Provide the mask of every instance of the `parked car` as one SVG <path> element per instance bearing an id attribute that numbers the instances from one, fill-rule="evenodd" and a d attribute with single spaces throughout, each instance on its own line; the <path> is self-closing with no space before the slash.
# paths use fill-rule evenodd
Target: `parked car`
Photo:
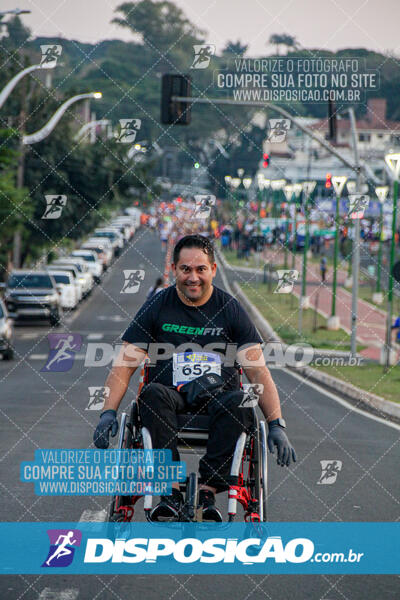
<path id="1" fill-rule="evenodd" d="M 101 243 L 98 239 L 96 240 L 89 240 L 83 244 L 80 249 L 85 250 L 85 249 L 92 250 L 96 253 L 103 266 L 103 270 L 106 270 L 110 264 L 112 260 L 113 252 L 108 240 L 106 244 Z"/>
<path id="2" fill-rule="evenodd" d="M 124 246 L 124 241 L 122 235 L 117 232 L 110 229 L 96 229 L 93 235 L 92 233 L 92 238 L 105 238 L 109 239 L 112 245 L 114 251 L 114 255 L 117 256 L 119 255 Z"/>
<path id="3" fill-rule="evenodd" d="M 79 296 L 74 280 L 73 273 L 66 271 L 61 268 L 60 270 L 51 270 L 51 273 L 56 283 L 57 289 L 60 295 L 62 309 L 74 309 L 78 304 L 79 300 Z"/>
<path id="4" fill-rule="evenodd" d="M 80 249 L 72 252 L 70 256 L 73 257 L 77 257 L 83 259 L 86 263 L 89 271 L 91 272 L 94 279 L 95 283 L 100 283 L 103 270 L 103 265 L 97 254 L 94 250 L 86 249 Z"/>
<path id="5" fill-rule="evenodd" d="M 49 320 L 52 326 L 59 326 L 62 315 L 62 311 L 61 302 L 53 276 L 48 271 L 33 271 L 20 269 L 12 271 L 8 280 L 5 295 L 5 302 L 10 315 L 15 319 L 25 319 L 44 318 Z"/>
<path id="6" fill-rule="evenodd" d="M 88 295 L 91 291 L 93 287 L 94 283 L 92 274 L 89 271 L 86 263 L 83 259 L 76 257 L 64 257 L 58 259 L 51 264 L 54 265 L 66 265 L 71 264 L 77 268 L 79 272 L 78 279 L 82 286 L 82 292 L 84 297 Z"/>
<path id="7" fill-rule="evenodd" d="M 4 302 L 0 298 L 0 353 L 3 357 L 4 360 L 12 360 L 14 355 L 12 343 L 13 333 L 13 323 L 11 318 L 9 317 L 7 309 Z"/>
<path id="8" fill-rule="evenodd" d="M 125 243 L 127 243 L 131 237 L 131 228 L 126 224 L 122 222 L 117 221 L 113 221 L 107 226 L 112 230 L 114 230 L 122 236 Z"/>
<path id="9" fill-rule="evenodd" d="M 121 224 L 125 226 L 125 228 L 127 228 L 129 234 L 129 238 L 128 239 L 132 238 L 135 232 L 135 228 L 134 223 L 131 217 L 127 216 L 121 216 L 123 217 L 118 217 L 112 221 L 112 224 L 116 224 L 117 225 Z"/>
<path id="10" fill-rule="evenodd" d="M 47 270 L 52 273 L 53 271 L 56 272 L 61 271 L 66 272 L 71 274 L 75 285 L 78 302 L 82 299 L 83 295 L 83 289 L 81 281 L 79 279 L 80 274 L 78 270 L 74 265 L 70 264 L 55 264 L 53 263 L 47 266 Z"/>

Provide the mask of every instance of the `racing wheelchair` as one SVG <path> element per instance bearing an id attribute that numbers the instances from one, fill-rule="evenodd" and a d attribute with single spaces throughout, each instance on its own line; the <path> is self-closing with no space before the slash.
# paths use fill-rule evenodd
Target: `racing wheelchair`
<path id="1" fill-rule="evenodd" d="M 230 485 L 228 491 L 228 521 L 232 522 L 236 518 L 239 503 L 243 510 L 243 517 L 246 522 L 262 522 L 267 520 L 267 437 L 265 421 L 259 420 L 253 405 L 253 423 L 247 432 L 242 432 L 237 440 L 231 464 L 230 475 L 237 477 L 237 485 Z M 136 399 L 132 402 L 129 412 L 122 412 L 121 417 L 117 449 L 152 449 L 152 441 L 149 431 L 141 425 L 138 400 L 143 387 L 148 381 L 148 373 L 145 365 L 141 373 L 141 378 Z M 178 424 L 178 449 L 181 455 L 202 453 L 205 449 L 208 437 L 209 415 L 188 412 L 177 414 Z M 193 472 L 186 477 L 186 481 L 180 483 L 180 489 L 185 499 L 181 520 L 190 521 L 200 521 L 202 512 L 196 508 L 198 504 L 198 474 Z M 112 496 L 108 517 L 110 522 L 132 521 L 135 511 L 135 506 L 142 495 L 132 496 Z M 144 495 L 144 510 L 147 520 L 151 521 L 150 517 L 153 495 Z M 240 369 L 240 382 L 242 382 L 242 373 Z"/>

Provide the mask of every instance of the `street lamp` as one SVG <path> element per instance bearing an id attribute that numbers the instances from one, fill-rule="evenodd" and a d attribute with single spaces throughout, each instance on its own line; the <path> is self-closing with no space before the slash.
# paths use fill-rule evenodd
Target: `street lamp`
<path id="1" fill-rule="evenodd" d="M 332 182 L 336 197 L 335 224 L 334 254 L 333 274 L 332 291 L 332 298 L 331 315 L 327 323 L 327 329 L 336 330 L 340 328 L 340 318 L 336 314 L 336 299 L 337 277 L 338 244 L 339 240 L 339 216 L 340 200 L 345 184 L 347 180 L 347 176 L 332 176 Z"/>
<path id="2" fill-rule="evenodd" d="M 393 302 L 393 268 L 395 256 L 395 240 L 397 213 L 398 187 L 400 171 L 400 153 L 390 153 L 385 156 L 385 161 L 389 169 L 393 176 L 393 199 L 392 222 L 392 233 L 390 249 L 389 279 L 388 284 L 388 301 L 386 333 L 387 342 L 385 366 L 385 372 L 388 368 L 390 363 L 391 347 L 392 306 Z"/>
<path id="3" fill-rule="evenodd" d="M 94 98 L 99 100 L 102 96 L 102 92 L 93 92 L 91 93 L 80 94 L 70 98 L 61 105 L 50 119 L 47 124 L 35 133 L 23 136 L 22 141 L 23 145 L 28 145 L 40 142 L 48 136 L 53 130 L 65 112 L 71 105 L 80 100 Z"/>
<path id="4" fill-rule="evenodd" d="M 31 135 L 24 135 L 20 141 L 20 149 L 21 151 L 18 168 L 17 182 L 19 188 L 23 188 L 25 164 L 25 157 L 24 146 L 39 142 L 45 138 L 55 127 L 63 114 L 70 105 L 78 100 L 88 98 L 101 98 L 102 96 L 101 92 L 96 92 L 94 93 L 82 94 L 71 98 L 62 104 L 43 128 Z M 17 268 L 20 266 L 21 256 L 21 232 L 17 229 L 14 233 L 13 250 L 13 266 Z"/>
<path id="5" fill-rule="evenodd" d="M 309 200 L 316 186 L 316 181 L 306 181 L 302 183 L 302 189 L 305 199 L 304 207 L 305 221 L 305 234 L 303 254 L 302 277 L 301 294 L 299 308 L 299 334 L 302 335 L 302 316 L 303 308 L 307 309 L 309 306 L 309 300 L 306 294 L 307 257 L 309 244 Z"/>
<path id="6" fill-rule="evenodd" d="M 382 304 L 383 300 L 383 295 L 381 291 L 381 271 L 382 257 L 383 217 L 383 206 L 388 194 L 389 190 L 389 186 L 379 186 L 375 188 L 375 192 L 378 198 L 379 202 L 379 211 L 380 213 L 378 233 L 379 242 L 377 271 L 376 290 L 373 296 L 373 302 L 377 304 Z"/>
<path id="7" fill-rule="evenodd" d="M 15 75 L 5 86 L 0 93 L 0 110 L 10 94 L 20 80 L 26 75 L 34 71 L 42 68 L 40 64 L 30 65 L 32 66 L 27 67 Z"/>
<path id="8" fill-rule="evenodd" d="M 252 178 L 250 177 L 244 177 L 242 181 L 243 185 L 247 191 L 249 189 L 252 183 Z"/>
<path id="9" fill-rule="evenodd" d="M 229 187 L 231 182 L 232 177 L 230 175 L 226 175 L 224 178 L 225 182 Z"/>

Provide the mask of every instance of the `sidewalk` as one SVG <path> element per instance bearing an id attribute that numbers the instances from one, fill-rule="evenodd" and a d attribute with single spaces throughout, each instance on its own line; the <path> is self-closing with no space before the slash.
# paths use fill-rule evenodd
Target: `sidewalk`
<path id="1" fill-rule="evenodd" d="M 360 344 L 368 347 L 359 353 L 367 358 L 379 361 L 380 357 L 380 348 L 385 343 L 386 321 L 385 312 L 364 301 L 358 299 L 357 339 Z M 328 267 L 326 281 L 322 284 L 319 266 L 308 261 L 307 268 L 307 279 L 306 294 L 309 298 L 311 306 L 319 311 L 327 319 L 331 315 L 333 269 Z M 351 334 L 351 310 L 352 298 L 351 293 L 343 287 L 347 274 L 347 270 L 338 268 L 337 274 L 336 315 L 340 317 L 340 325 L 347 333 Z M 283 250 L 266 249 L 263 253 L 264 260 L 277 264 L 283 264 Z M 302 255 L 296 255 L 295 268 L 301 275 L 302 265 Z M 300 287 L 295 285 L 294 293 L 298 298 L 300 294 Z M 289 269 L 292 264 L 292 255 L 289 254 Z"/>

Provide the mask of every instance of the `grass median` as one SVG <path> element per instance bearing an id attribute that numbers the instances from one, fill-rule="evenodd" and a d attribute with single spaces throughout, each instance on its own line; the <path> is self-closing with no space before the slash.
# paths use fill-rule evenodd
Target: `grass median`
<path id="1" fill-rule="evenodd" d="M 299 313 L 298 308 L 298 299 L 291 294 L 283 294 L 273 293 L 274 285 L 271 290 L 267 284 L 254 285 L 245 283 L 240 286 L 249 299 L 253 303 L 283 341 L 288 344 L 299 343 L 306 343 L 311 345 L 315 348 L 349 351 L 351 342 L 350 336 L 342 329 L 335 331 L 326 329 L 326 319 L 311 308 L 303 311 L 302 328 L 302 335 L 299 335 L 298 326 Z M 358 346 L 357 351 L 361 350 L 364 346 Z"/>
<path id="2" fill-rule="evenodd" d="M 368 363 L 368 364 L 357 366 L 320 366 L 316 367 L 312 366 L 357 387 L 393 402 L 400 403 L 399 393 L 400 381 L 400 371 L 399 366 L 393 366 L 385 375 L 382 365 Z"/>

